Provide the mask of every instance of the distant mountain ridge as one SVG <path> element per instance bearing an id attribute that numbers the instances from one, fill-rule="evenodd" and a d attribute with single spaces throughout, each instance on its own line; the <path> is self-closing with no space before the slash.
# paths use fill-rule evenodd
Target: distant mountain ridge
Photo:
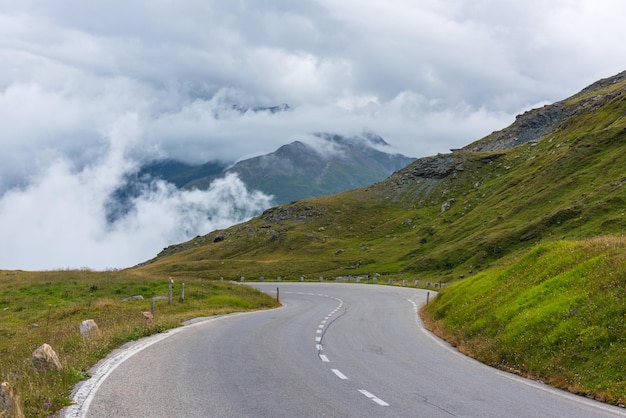
<path id="1" fill-rule="evenodd" d="M 297 141 L 282 146 L 272 153 L 240 161 L 218 175 L 211 175 L 186 183 L 185 188 L 207 188 L 214 179 L 234 172 L 250 189 L 257 190 L 274 196 L 276 205 L 300 199 L 332 194 L 372 184 L 384 179 L 397 170 L 401 169 L 416 159 L 399 154 L 381 151 L 377 148 L 391 147 L 379 136 L 368 132 L 360 136 L 347 137 L 334 134 L 318 133 L 314 144 Z"/>
<path id="2" fill-rule="evenodd" d="M 332 194 L 372 184 L 382 180 L 415 160 L 400 154 L 384 152 L 390 146 L 384 139 L 374 133 L 365 133 L 360 136 L 347 137 L 334 134 L 318 133 L 313 135 L 313 145 L 299 140 L 282 146 L 271 153 L 233 163 L 218 161 L 210 161 L 200 165 L 192 165 L 172 159 L 167 159 L 148 162 L 137 172 L 127 177 L 125 185 L 119 188 L 110 196 L 106 206 L 106 217 L 108 222 L 113 222 L 133 209 L 133 199 L 150 187 L 153 180 L 160 179 L 170 182 L 180 189 L 207 189 L 212 181 L 235 172 L 250 190 L 258 190 L 273 196 L 275 204 L 282 204 L 295 200 Z M 266 108 L 235 108 L 241 112 L 252 111 L 282 112 L 290 109 L 288 104 Z"/>

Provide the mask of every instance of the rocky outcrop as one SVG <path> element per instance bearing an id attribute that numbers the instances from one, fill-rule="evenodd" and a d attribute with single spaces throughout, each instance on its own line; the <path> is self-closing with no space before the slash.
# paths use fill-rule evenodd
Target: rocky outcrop
<path id="1" fill-rule="evenodd" d="M 288 220 L 292 222 L 294 221 L 304 221 L 311 218 L 319 218 L 325 216 L 325 212 L 314 206 L 307 204 L 303 205 L 298 202 L 291 204 L 272 208 L 265 210 L 261 216 L 266 221 L 272 223 L 279 223 Z M 263 228 L 267 228 L 269 226 L 264 224 Z"/>
<path id="2" fill-rule="evenodd" d="M 536 140 L 552 132 L 565 120 L 570 116 L 562 103 L 555 103 L 555 104 L 532 110 L 516 117 L 516 121 L 507 128 L 494 134 L 486 139 L 469 145 L 465 149 L 475 152 L 480 152 L 495 151 L 509 149 L 524 143 Z"/>
<path id="3" fill-rule="evenodd" d="M 536 109 L 531 110 L 517 116 L 515 122 L 508 127 L 492 134 L 463 148 L 463 149 L 475 152 L 488 152 L 508 149 L 527 142 L 540 140 L 555 131 L 572 117 L 593 110 L 626 93 L 626 85 L 608 92 L 605 90 L 616 84 L 626 82 L 626 71 L 615 76 L 601 80 L 589 86 L 570 98 Z"/>

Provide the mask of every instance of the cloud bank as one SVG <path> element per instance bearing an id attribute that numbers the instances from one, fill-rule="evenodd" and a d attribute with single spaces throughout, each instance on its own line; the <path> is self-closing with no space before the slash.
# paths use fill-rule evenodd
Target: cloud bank
<path id="1" fill-rule="evenodd" d="M 241 219 L 238 214 L 251 210 L 237 205 L 251 200 L 259 210 L 268 200 L 243 189 L 235 178 L 217 186 L 206 196 L 177 192 L 164 183 L 146 189 L 123 222 L 107 225 L 102 214 L 109 194 L 143 162 L 157 158 L 175 158 L 192 164 L 215 160 L 230 161 L 273 151 L 281 145 L 318 131 L 351 135 L 374 131 L 406 156 L 420 157 L 459 148 L 511 123 L 523 110 L 567 97 L 594 81 L 618 73 L 626 68 L 626 28 L 621 20 L 626 13 L 626 3 L 616 0 L 529 0 L 462 2 L 451 0 L 394 0 L 378 4 L 357 0 L 255 1 L 182 0 L 178 2 L 131 1 L 83 2 L 72 0 L 49 2 L 0 0 L 0 201 L 0 268 L 122 267 L 140 262 L 187 235 L 180 231 L 205 231 Z M 273 106 L 283 103 L 290 104 L 290 112 L 242 112 L 234 108 Z M 232 212 L 221 213 L 230 202 L 235 206 Z"/>
<path id="2" fill-rule="evenodd" d="M 0 201 L 0 228 L 3 238 L 0 242 L 0 261 L 4 269 L 30 269 L 43 270 L 59 268 L 84 268 L 103 269 L 130 266 L 152 258 L 167 244 L 185 241 L 197 235 L 229 226 L 247 219 L 270 205 L 271 197 L 258 192 L 250 192 L 234 174 L 212 183 L 208 190 L 181 191 L 171 184 L 158 179 L 145 186 L 141 193 L 132 200 L 132 208 L 113 222 L 107 222 L 106 211 L 110 196 L 118 188 L 124 185 L 125 176 L 136 171 L 139 166 L 128 157 L 129 147 L 137 133 L 137 123 L 135 115 L 128 115 L 118 121 L 107 137 L 109 149 L 91 164 L 77 169 L 68 159 L 57 158 L 37 178 L 33 178 L 25 188 L 8 190 Z"/>

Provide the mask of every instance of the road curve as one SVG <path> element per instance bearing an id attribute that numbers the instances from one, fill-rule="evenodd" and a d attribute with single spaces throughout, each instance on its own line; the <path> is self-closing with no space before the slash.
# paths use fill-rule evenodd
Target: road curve
<path id="1" fill-rule="evenodd" d="M 74 394 L 77 404 L 65 411 L 65 417 L 428 417 L 596 417 L 626 416 L 626 410 L 593 401 L 491 368 L 460 354 L 422 328 L 416 310 L 426 299 L 426 291 L 400 287 L 331 283 L 253 283 L 256 288 L 275 294 L 278 286 L 283 307 L 273 310 L 225 316 L 202 321 L 141 341 L 110 356 Z"/>

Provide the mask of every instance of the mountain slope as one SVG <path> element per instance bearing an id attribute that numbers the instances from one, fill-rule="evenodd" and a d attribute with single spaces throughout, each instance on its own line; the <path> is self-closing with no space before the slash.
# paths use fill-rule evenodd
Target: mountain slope
<path id="1" fill-rule="evenodd" d="M 371 184 L 381 180 L 415 160 L 399 154 L 392 154 L 376 149 L 390 146 L 381 138 L 372 134 L 349 138 L 338 135 L 316 134 L 317 140 L 312 144 L 296 141 L 281 147 L 272 153 L 240 161 L 220 175 L 236 172 L 239 177 L 250 189 L 259 190 L 275 197 L 275 203 L 282 204 L 295 200 L 331 194 Z M 186 188 L 205 188 L 218 176 L 210 176 L 187 183 Z"/>
<path id="2" fill-rule="evenodd" d="M 532 246 L 538 241 L 621 233 L 626 225 L 623 214 L 625 200 L 623 184 L 626 180 L 622 169 L 626 164 L 624 148 L 625 107 L 624 94 L 626 82 L 622 74 L 610 81 L 608 93 L 603 90 L 584 91 L 557 106 L 571 106 L 571 116 L 550 130 L 550 134 L 509 149 L 486 152 L 472 152 L 472 144 L 459 152 L 419 159 L 377 184 L 337 195 L 303 201 L 272 209 L 247 223 L 169 248 L 160 255 L 151 268 L 164 268 L 175 260 L 179 269 L 210 277 L 215 275 L 238 276 L 240 267 L 245 264 L 250 275 L 289 275 L 287 265 L 298 259 L 298 269 L 314 275 L 334 275 L 384 273 L 435 276 L 445 281 L 472 274 L 508 255 Z M 213 271 L 210 260 L 246 260 Z M 475 147 L 488 141 L 495 135 L 506 135 L 518 128 L 514 125 L 477 142 Z M 187 261 L 183 253 L 168 260 L 166 255 L 194 248 Z M 587 109 L 588 100 L 603 103 Z M 212 241 L 218 235 L 223 238 L 216 246 Z"/>
<path id="3" fill-rule="evenodd" d="M 189 182 L 197 178 L 212 175 L 217 175 L 227 168 L 227 164 L 217 161 L 211 161 L 201 165 L 192 165 L 170 159 L 153 161 L 146 164 L 137 172 L 130 175 L 126 176 L 124 184 L 113 192 L 108 198 L 105 207 L 106 219 L 108 223 L 112 223 L 122 218 L 130 212 L 135 209 L 135 199 L 145 193 L 146 189 L 150 189 L 154 187 L 153 182 L 156 179 L 162 179 L 174 184 L 177 187 L 182 187 Z"/>
<path id="4" fill-rule="evenodd" d="M 199 165 L 191 165 L 176 160 L 166 159 L 167 160 L 155 161 L 150 163 L 141 168 L 138 174 L 139 178 L 146 176 L 163 179 L 174 184 L 179 188 L 196 179 L 211 176 L 218 175 L 226 169 L 229 164 L 224 163 L 217 161 L 212 161 Z"/>
<path id="5" fill-rule="evenodd" d="M 544 380 L 577 393 L 618 404 L 626 404 L 626 385 L 623 372 L 626 344 L 624 293 L 626 286 L 623 235 L 626 223 L 626 80 L 625 73 L 598 82 L 564 101 L 519 116 L 514 124 L 454 153 L 419 159 L 380 182 L 367 187 L 272 208 L 248 222 L 165 249 L 137 271 L 155 274 L 212 278 L 264 277 L 289 279 L 383 274 L 390 278 L 450 283 L 422 314 L 427 324 L 462 350 L 494 366 Z"/>
<path id="6" fill-rule="evenodd" d="M 579 241 L 555 241 L 538 245 L 513 261 L 447 288 L 424 309 L 422 316 L 431 329 L 466 353 L 490 365 L 547 382 L 555 386 L 611 403 L 622 404 L 626 401 L 626 381 L 622 372 L 626 369 L 626 324 L 623 319 L 626 312 L 626 301 L 623 290 L 626 285 L 625 243 L 621 237 L 601 237 Z"/>

